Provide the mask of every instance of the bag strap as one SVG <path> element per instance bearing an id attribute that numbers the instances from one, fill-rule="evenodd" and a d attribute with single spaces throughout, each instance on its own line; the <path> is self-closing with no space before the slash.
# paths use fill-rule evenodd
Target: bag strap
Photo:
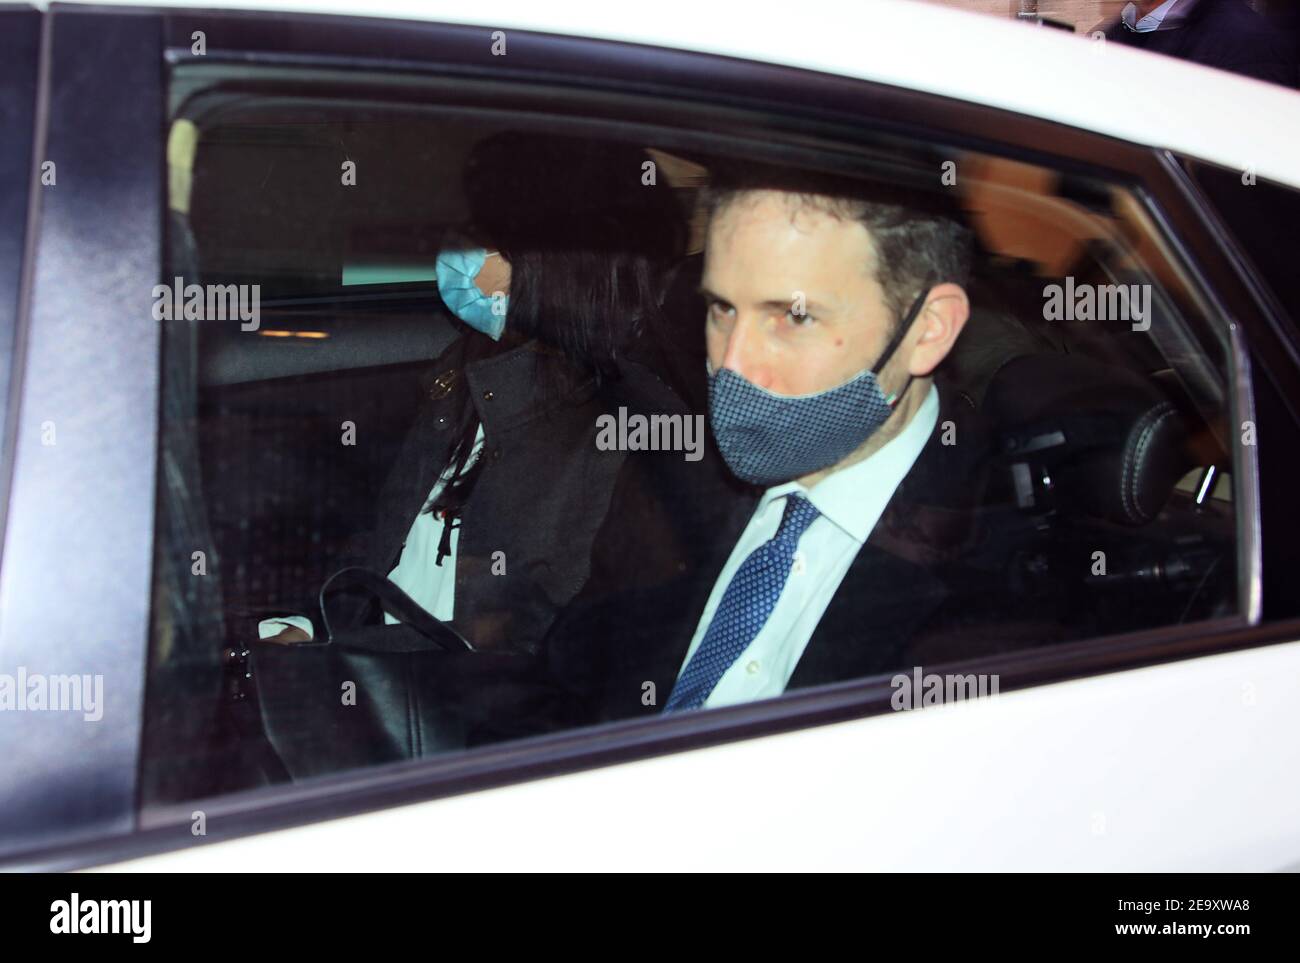
<path id="1" fill-rule="evenodd" d="M 350 566 L 338 570 L 323 583 L 319 595 L 319 604 L 327 641 L 334 642 L 334 631 L 330 621 L 326 595 L 347 588 L 361 588 L 379 599 L 384 610 L 431 641 L 440 648 L 450 651 L 473 651 L 473 646 L 448 624 L 434 617 L 388 578 L 364 567 Z"/>

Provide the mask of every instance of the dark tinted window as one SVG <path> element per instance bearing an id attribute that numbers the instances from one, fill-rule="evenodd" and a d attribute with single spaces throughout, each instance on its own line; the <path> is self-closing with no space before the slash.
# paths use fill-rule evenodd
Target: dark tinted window
<path id="1" fill-rule="evenodd" d="M 144 799 L 159 804 L 663 711 L 718 610 L 746 535 L 778 524 L 797 491 L 738 481 L 735 460 L 715 447 L 704 367 L 709 340 L 730 327 L 777 333 L 765 349 L 724 364 L 763 383 L 765 359 L 791 357 L 809 325 L 830 324 L 839 283 L 867 279 L 873 325 L 923 294 L 857 270 L 779 293 L 792 307 L 751 316 L 750 284 L 807 256 L 797 229 L 775 262 L 765 241 L 738 259 L 741 232 L 708 242 L 704 186 L 753 171 L 754 159 L 793 183 L 837 184 L 900 210 L 938 212 L 969 230 L 974 254 L 959 336 L 933 370 L 935 409 L 923 390 L 907 397 L 908 424 L 930 413 L 880 512 L 856 537 L 827 504 L 793 543 L 779 592 L 800 572 L 814 573 L 762 652 L 741 646 L 705 706 L 772 697 L 794 688 L 930 667 L 1037 646 L 1240 614 L 1235 463 L 1245 456 L 1229 394 L 1231 354 L 1222 322 L 1211 315 L 1130 191 L 1115 185 L 985 154 L 894 141 L 872 149 L 812 139 L 791 148 L 756 122 L 747 139 L 724 141 L 706 124 L 670 130 L 638 123 L 634 103 L 622 123 L 460 105 L 453 86 L 429 84 L 426 97 L 343 96 L 307 70 L 292 88 L 236 86 L 229 67 L 178 68 L 173 82 L 191 92 L 173 118 L 168 262 L 157 303 L 165 342 L 163 453 Z M 438 283 L 439 252 L 474 250 L 484 268 L 500 253 L 512 268 L 502 339 L 490 336 L 499 290 L 470 311 Z M 791 398 L 822 376 L 809 365 L 788 365 L 773 394 Z M 877 488 L 870 472 L 837 499 L 852 517 Z M 265 641 L 293 621 L 311 641 L 286 646 Z M 853 214 L 835 214 L 845 239 L 866 245 Z M 377 587 L 388 575 L 415 603 Z M 792 303 L 819 283 L 830 296 Z M 203 304 L 186 317 L 191 283 Z M 859 317 L 835 320 L 851 336 Z"/>
<path id="2" fill-rule="evenodd" d="M 1295 225 L 1300 222 L 1300 191 L 1256 178 L 1249 172 L 1230 170 L 1190 160 L 1186 167 L 1211 202 L 1215 211 L 1227 226 L 1273 295 L 1294 324 L 1300 321 L 1300 292 L 1294 282 L 1298 247 L 1294 239 Z"/>

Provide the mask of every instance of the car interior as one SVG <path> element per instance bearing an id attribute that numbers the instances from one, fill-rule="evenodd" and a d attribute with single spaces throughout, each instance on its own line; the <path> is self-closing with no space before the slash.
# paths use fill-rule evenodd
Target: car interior
<path id="1" fill-rule="evenodd" d="M 357 83 L 347 98 L 285 76 L 268 83 L 178 69 L 173 80 L 167 278 L 261 286 L 261 327 L 167 321 L 164 328 L 164 393 L 154 625 L 145 743 L 145 802 L 159 805 L 258 786 L 275 778 L 276 768 L 247 760 L 268 751 L 252 723 L 229 708 L 248 699 L 246 646 L 291 581 L 324 580 L 348 539 L 374 522 L 366 515 L 424 398 L 438 388 L 438 357 L 464 330 L 440 302 L 431 265 L 445 237 L 466 221 L 460 172 L 475 142 L 525 124 L 546 131 L 555 119 L 376 93 Z M 881 174 L 937 178 L 938 158 L 956 157 L 956 191 L 977 240 L 971 319 L 944 371 L 966 404 L 997 426 L 997 460 L 986 512 L 1003 540 L 1001 577 L 1081 639 L 1237 614 L 1239 524 L 1233 490 L 1232 346 L 1146 215 L 1134 186 L 986 154 L 920 145 Z M 662 334 L 666 380 L 699 412 L 703 364 L 702 237 L 698 219 L 661 298 L 672 328 Z M 1073 285 L 1150 284 L 1152 318 L 1142 331 L 1127 319 L 1048 320 L 1044 310 L 1044 288 Z M 690 139 L 640 140 L 688 211 L 710 172 L 710 139 L 696 131 Z M 826 165 L 853 163 L 854 151 L 825 151 Z M 591 136 L 636 137 L 628 130 L 590 126 Z M 352 163 L 357 190 L 338 189 L 346 162 Z M 1008 613 L 1008 639 L 1033 632 Z M 354 425 L 356 445 L 337 444 L 345 422 Z"/>

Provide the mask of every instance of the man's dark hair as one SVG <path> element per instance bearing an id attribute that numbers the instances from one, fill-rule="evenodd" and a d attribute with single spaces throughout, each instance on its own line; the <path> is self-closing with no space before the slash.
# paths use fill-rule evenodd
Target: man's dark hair
<path id="1" fill-rule="evenodd" d="M 869 234 L 876 256 L 875 272 L 894 322 L 898 323 L 923 286 L 947 282 L 965 286 L 969 279 L 973 255 L 973 234 L 963 223 L 962 211 L 951 196 L 834 176 L 823 176 L 795 171 L 746 168 L 738 171 L 723 170 L 700 194 L 707 224 L 720 211 L 751 192 L 773 190 L 789 195 L 793 214 L 807 206 L 843 219 L 860 222 Z"/>

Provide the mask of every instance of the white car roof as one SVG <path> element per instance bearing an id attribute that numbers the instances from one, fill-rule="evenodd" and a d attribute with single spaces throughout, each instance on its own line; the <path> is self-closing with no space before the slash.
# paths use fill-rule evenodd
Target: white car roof
<path id="1" fill-rule="evenodd" d="M 100 5 L 286 11 L 476 24 L 492 29 L 518 29 L 629 42 L 736 57 L 849 76 L 1009 110 L 1155 147 L 1163 147 L 1300 188 L 1300 92 L 1067 32 L 910 0 L 801 0 L 796 4 L 756 0 L 743 6 L 688 0 L 660 0 L 632 7 L 593 0 L 494 0 L 488 8 L 445 0 L 156 0 L 95 0 Z"/>

